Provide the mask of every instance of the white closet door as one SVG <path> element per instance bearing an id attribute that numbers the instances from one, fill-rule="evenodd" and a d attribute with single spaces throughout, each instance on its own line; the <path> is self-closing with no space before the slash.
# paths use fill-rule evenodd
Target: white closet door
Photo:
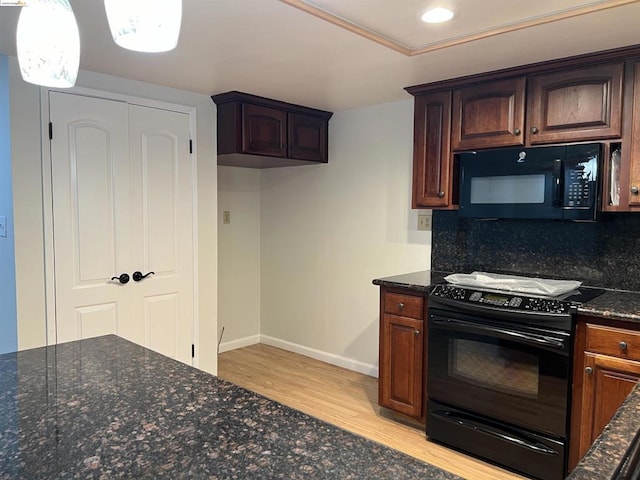
<path id="1" fill-rule="evenodd" d="M 131 339 L 132 299 L 128 286 L 110 279 L 128 271 L 132 262 L 130 222 L 129 156 L 127 114 L 128 107 L 126 103 L 60 93 L 50 92 L 51 120 L 53 124 L 53 137 L 51 144 L 54 232 L 57 343 L 112 333 Z"/>
<path id="2" fill-rule="evenodd" d="M 187 363 L 191 362 L 191 345 L 193 337 L 194 293 L 193 280 L 193 178 L 189 145 L 189 118 L 187 114 L 146 107 L 131 105 L 129 109 L 129 119 L 131 172 L 130 183 L 132 204 L 140 207 L 131 211 L 133 237 L 131 242 L 133 255 L 132 272 L 137 271 L 144 275 L 155 272 L 142 280 L 132 282 L 134 294 L 133 308 L 137 331 L 135 335 L 144 339 L 143 343 L 149 348 Z"/>
<path id="3" fill-rule="evenodd" d="M 52 92 L 50 98 L 51 118 L 54 133 L 51 145 L 53 196 L 57 342 L 61 342 L 113 333 L 186 363 L 190 363 L 194 313 L 193 216 L 194 181 L 189 150 L 189 115 L 102 99 Z M 129 274 L 129 280 L 125 285 L 111 278 Z M 155 272 L 138 281 L 134 280 L 135 271 L 143 275 Z"/>

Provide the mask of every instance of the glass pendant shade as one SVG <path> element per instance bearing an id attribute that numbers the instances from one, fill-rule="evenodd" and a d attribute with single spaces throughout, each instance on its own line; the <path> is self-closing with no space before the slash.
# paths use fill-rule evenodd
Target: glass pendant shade
<path id="1" fill-rule="evenodd" d="M 80 57 L 80 43 L 79 32 L 75 17 L 68 0 L 30 0 L 27 6 L 23 7 L 19 17 L 16 36 L 18 60 L 22 77 L 27 82 L 43 86 L 62 88 L 71 87 L 75 84 L 78 72 Z"/>
<path id="2" fill-rule="evenodd" d="M 115 43 L 126 49 L 143 52 L 163 52 L 171 50 L 176 47 L 180 31 L 182 11 L 182 0 L 104 0 L 106 13 L 110 29 Z"/>

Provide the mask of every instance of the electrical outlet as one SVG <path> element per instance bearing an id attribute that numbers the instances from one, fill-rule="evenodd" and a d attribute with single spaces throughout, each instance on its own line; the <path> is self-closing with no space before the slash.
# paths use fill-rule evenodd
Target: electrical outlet
<path id="1" fill-rule="evenodd" d="M 431 215 L 423 214 L 418 214 L 418 218 L 417 229 L 420 231 L 428 231 L 432 229 L 432 219 Z"/>
<path id="2" fill-rule="evenodd" d="M 231 215 L 230 211 L 223 211 L 223 224 L 230 224 L 231 222 Z"/>

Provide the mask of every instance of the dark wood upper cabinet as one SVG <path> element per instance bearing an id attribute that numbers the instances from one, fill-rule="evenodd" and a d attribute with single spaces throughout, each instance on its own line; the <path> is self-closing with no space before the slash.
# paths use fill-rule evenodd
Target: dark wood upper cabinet
<path id="1" fill-rule="evenodd" d="M 489 82 L 453 90 L 451 145 L 453 150 L 464 150 L 481 148 L 524 145 L 525 98 L 526 88 L 525 76 L 498 81 Z"/>
<path id="2" fill-rule="evenodd" d="M 294 113 L 288 113 L 288 122 L 289 156 L 294 158 L 319 162 L 327 162 L 327 122 L 324 118 Z"/>
<path id="3" fill-rule="evenodd" d="M 242 104 L 243 115 L 242 144 L 242 151 L 245 153 L 274 156 L 279 157 L 285 157 L 287 153 L 286 142 L 287 134 L 286 125 L 287 115 L 285 111 L 249 104 Z"/>
<path id="4" fill-rule="evenodd" d="M 328 122 L 333 113 L 234 91 L 212 96 L 217 106 L 217 125 L 218 165 L 237 166 L 255 168 L 277 167 L 316 163 L 326 163 L 328 159 Z"/>
<path id="5" fill-rule="evenodd" d="M 633 101 L 632 112 L 630 117 L 631 129 L 629 156 L 624 156 L 623 159 L 629 161 L 629 181 L 628 185 L 622 180 L 620 186 L 621 194 L 620 196 L 621 204 L 624 198 L 628 198 L 628 205 L 633 206 L 640 206 L 640 60 L 631 63 L 630 67 L 633 71 L 632 87 L 633 93 Z M 627 162 L 623 161 L 623 165 Z"/>
<path id="6" fill-rule="evenodd" d="M 579 69 L 570 69 L 547 74 L 529 76 L 529 99 L 527 111 L 528 141 L 531 145 L 538 144 L 616 138 L 621 136 L 622 112 L 622 89 L 624 74 L 624 66 L 623 62 L 609 64 L 597 65 Z"/>
<path id="7" fill-rule="evenodd" d="M 451 108 L 451 99 L 452 95 L 450 91 L 446 91 L 415 96 L 414 105 L 414 124 L 413 179 L 412 208 L 445 208 L 452 205 L 452 167 L 450 143 Z"/>

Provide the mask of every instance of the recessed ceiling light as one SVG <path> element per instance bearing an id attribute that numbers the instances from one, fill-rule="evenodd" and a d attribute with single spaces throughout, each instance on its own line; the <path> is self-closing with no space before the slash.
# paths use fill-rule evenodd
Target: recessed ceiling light
<path id="1" fill-rule="evenodd" d="M 440 23 L 448 21 L 453 18 L 454 15 L 452 11 L 448 9 L 440 7 L 436 7 L 425 12 L 420 16 L 421 20 L 427 23 Z"/>

